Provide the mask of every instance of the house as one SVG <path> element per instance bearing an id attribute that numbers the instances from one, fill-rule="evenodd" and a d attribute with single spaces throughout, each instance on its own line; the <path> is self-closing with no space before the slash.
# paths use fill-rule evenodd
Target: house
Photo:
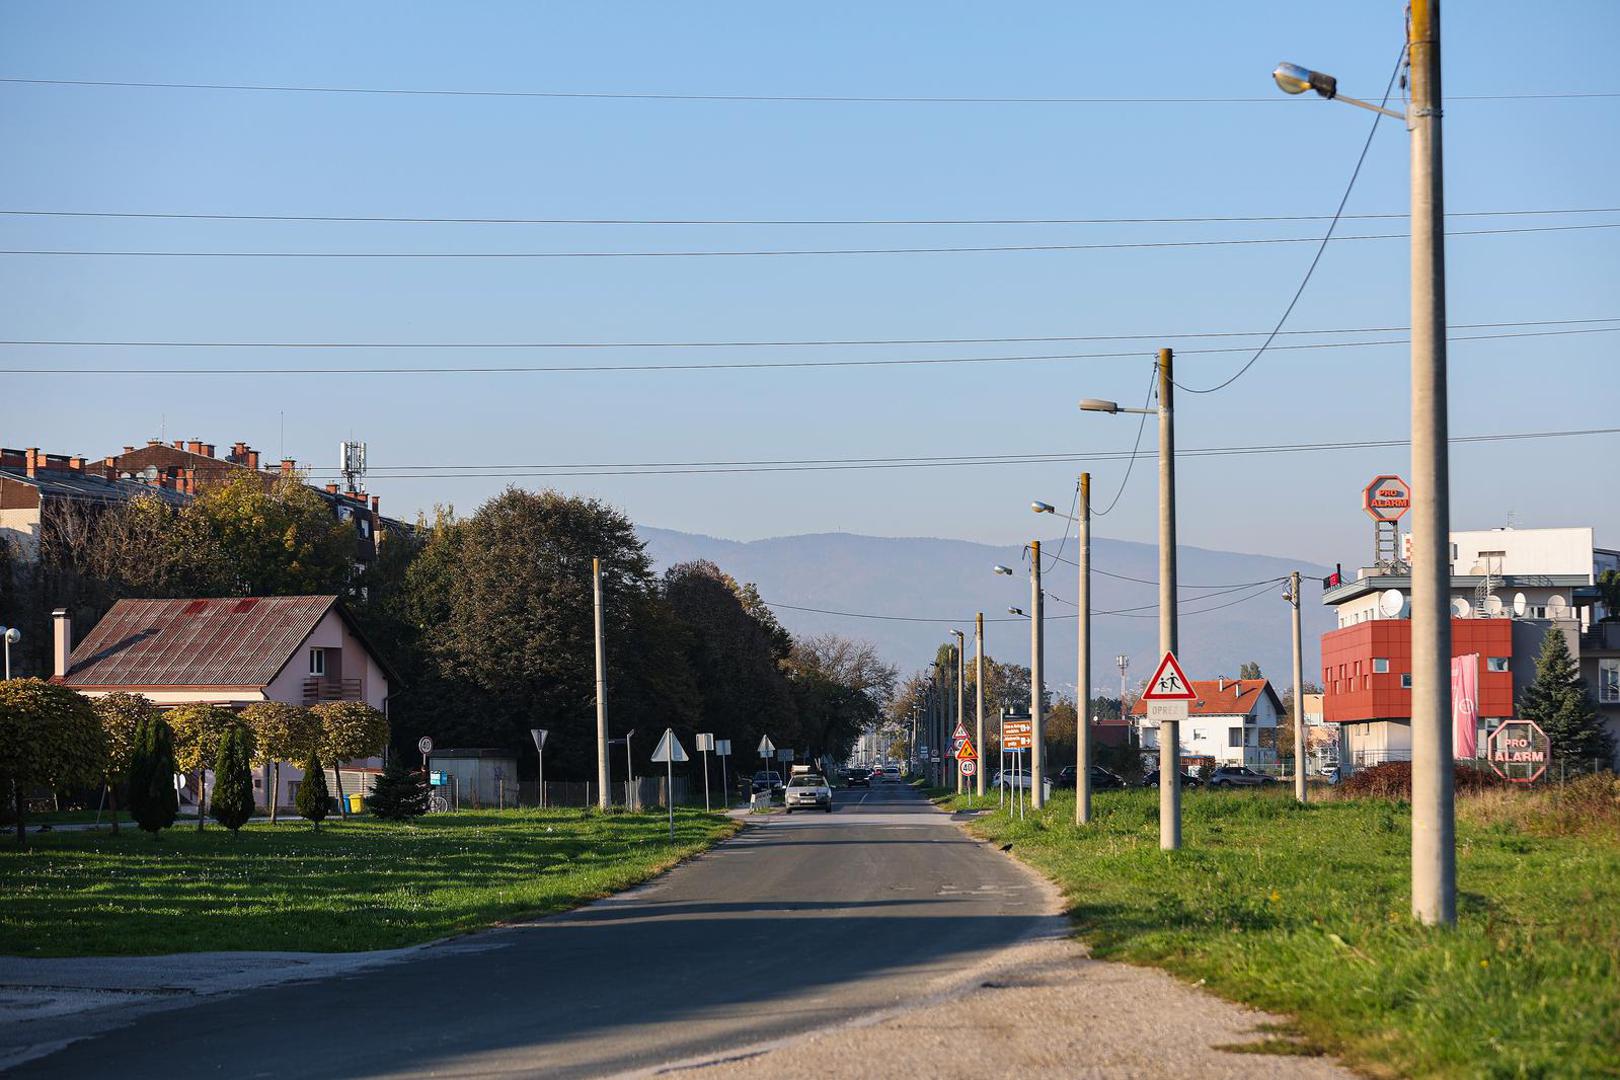
<path id="1" fill-rule="evenodd" d="M 1188 718 L 1179 725 L 1182 758 L 1207 759 L 1218 765 L 1262 766 L 1276 764 L 1276 730 L 1284 709 L 1281 700 L 1267 679 L 1190 680 L 1198 699 L 1188 702 Z M 1158 749 L 1157 729 L 1143 728 L 1143 749 Z M 1147 702 L 1139 699 L 1132 707 L 1132 715 L 1140 721 L 1146 718 Z"/>
<path id="2" fill-rule="evenodd" d="M 154 492 L 148 485 L 121 477 L 109 459 L 93 461 L 80 456 L 43 453 L 37 448 L 16 449 L 0 448 L 0 541 L 28 563 L 38 559 L 41 547 L 70 543 L 83 533 L 82 526 L 101 510 L 152 493 L 173 503 L 184 502 L 185 495 L 173 489 Z"/>
<path id="3" fill-rule="evenodd" d="M 63 609 L 54 613 L 54 681 L 94 698 L 115 692 L 139 693 L 161 707 L 203 702 L 235 710 L 255 702 L 277 701 L 304 706 L 331 701 L 360 701 L 387 713 L 391 685 L 398 681 L 335 595 L 156 600 L 120 599 L 75 648 L 71 618 Z M 342 768 L 345 792 L 363 791 L 381 767 L 381 759 L 326 764 Z M 290 805 L 302 771 L 283 765 L 279 805 Z M 255 781 L 258 802 L 265 804 L 265 776 Z"/>

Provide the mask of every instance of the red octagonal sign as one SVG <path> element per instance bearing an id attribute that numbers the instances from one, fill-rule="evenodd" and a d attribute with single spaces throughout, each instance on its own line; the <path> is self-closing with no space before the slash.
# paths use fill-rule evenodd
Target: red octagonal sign
<path id="1" fill-rule="evenodd" d="M 1406 481 L 1396 475 L 1379 475 L 1363 491 L 1363 508 L 1368 515 L 1378 521 L 1395 522 L 1411 508 L 1411 490 Z"/>

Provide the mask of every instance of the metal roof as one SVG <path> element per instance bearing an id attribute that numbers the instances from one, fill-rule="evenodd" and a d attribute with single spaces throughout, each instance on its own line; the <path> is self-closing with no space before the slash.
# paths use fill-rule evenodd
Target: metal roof
<path id="1" fill-rule="evenodd" d="M 260 687 L 269 684 L 337 601 L 336 595 L 158 600 L 119 600 L 72 653 L 67 674 L 59 681 L 71 687 L 205 687 L 209 686 Z"/>
<path id="2" fill-rule="evenodd" d="M 33 477 L 28 476 L 23 468 L 2 467 L 0 476 L 37 488 L 44 495 L 102 502 L 122 502 L 145 496 L 151 496 L 179 505 L 187 501 L 183 493 L 128 479 L 111 479 L 97 474 L 56 469 L 38 470 Z"/>

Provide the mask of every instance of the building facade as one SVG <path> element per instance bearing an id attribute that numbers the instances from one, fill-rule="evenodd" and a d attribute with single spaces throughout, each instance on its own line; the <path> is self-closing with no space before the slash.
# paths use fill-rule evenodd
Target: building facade
<path id="1" fill-rule="evenodd" d="M 1283 710 L 1282 702 L 1267 679 L 1240 679 L 1190 680 L 1197 699 L 1188 703 L 1188 718 L 1180 723 L 1181 754 L 1184 759 L 1205 760 L 1220 765 L 1272 766 L 1277 764 L 1276 733 Z M 1143 751 L 1158 751 L 1159 729 L 1142 727 Z M 1146 717 L 1147 702 L 1138 700 L 1132 707 L 1132 714 L 1139 722 Z"/>

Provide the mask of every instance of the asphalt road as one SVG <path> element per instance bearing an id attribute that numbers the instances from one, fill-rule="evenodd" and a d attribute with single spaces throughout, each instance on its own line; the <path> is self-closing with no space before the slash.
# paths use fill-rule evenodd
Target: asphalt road
<path id="1" fill-rule="evenodd" d="M 577 911 L 411 953 L 403 960 L 354 974 L 262 989 L 141 1016 L 137 1022 L 91 1036 L 18 1068 L 18 1077 L 211 1077 L 595 1076 L 714 1056 L 877 1013 L 921 996 L 1053 922 L 1041 886 L 1004 856 L 967 838 L 909 788 L 881 785 L 871 791 L 837 791 L 836 812 L 775 816 L 640 889 Z M 810 1068 L 818 1077 L 837 1073 L 825 1061 Z"/>

